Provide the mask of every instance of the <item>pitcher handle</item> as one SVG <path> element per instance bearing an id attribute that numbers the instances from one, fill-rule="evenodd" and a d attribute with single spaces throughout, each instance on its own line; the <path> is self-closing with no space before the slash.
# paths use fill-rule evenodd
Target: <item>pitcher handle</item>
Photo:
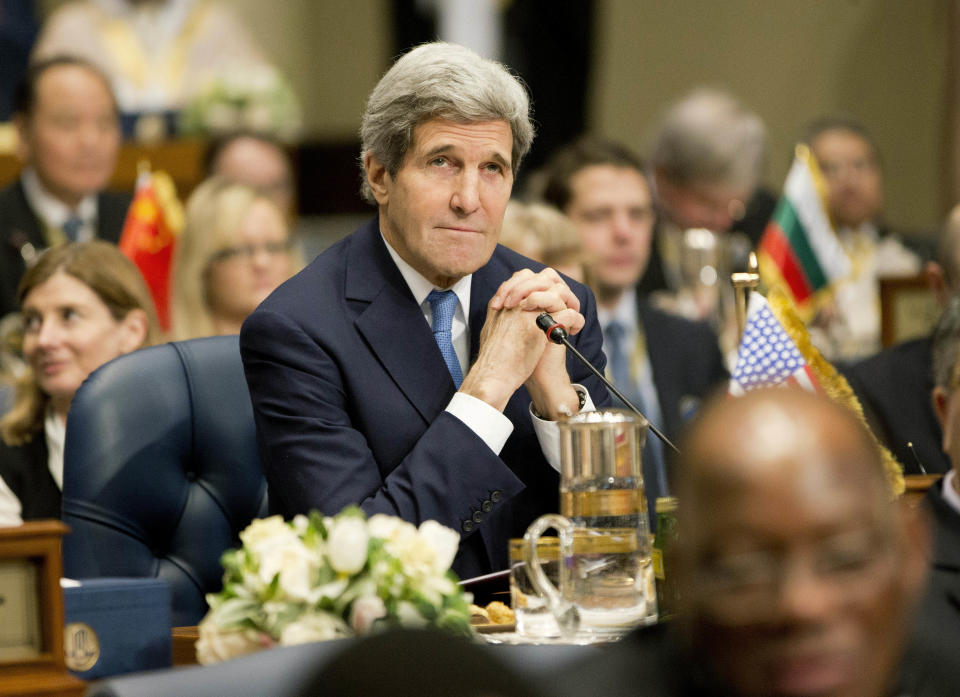
<path id="1" fill-rule="evenodd" d="M 570 637 L 578 631 L 580 622 L 579 613 L 574 603 L 570 599 L 572 592 L 568 577 L 570 572 L 574 551 L 574 524 L 566 518 L 557 514 L 547 514 L 540 517 L 529 526 L 524 536 L 524 559 L 526 571 L 531 584 L 538 594 L 543 597 L 555 619 L 563 636 Z M 537 542 L 544 532 L 551 528 L 557 530 L 561 557 L 560 590 L 552 584 L 543 570 L 539 559 Z"/>

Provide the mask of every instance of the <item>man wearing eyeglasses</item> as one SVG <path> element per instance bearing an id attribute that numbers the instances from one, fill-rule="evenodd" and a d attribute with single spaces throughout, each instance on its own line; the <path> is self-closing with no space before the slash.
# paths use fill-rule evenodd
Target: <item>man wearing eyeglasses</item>
<path id="1" fill-rule="evenodd" d="M 923 631 L 911 633 L 915 612 L 925 584 L 930 535 L 925 517 L 893 498 L 877 447 L 869 434 L 851 413 L 818 395 L 792 390 L 765 390 L 736 399 L 721 397 L 704 408 L 682 449 L 677 492 L 680 501 L 679 536 L 673 560 L 681 599 L 675 623 L 634 633 L 598 663 L 571 671 L 569 694 L 640 695 L 724 695 L 742 697 L 880 697 L 955 694 L 955 683 L 945 682 L 957 668 L 955 654 Z"/>

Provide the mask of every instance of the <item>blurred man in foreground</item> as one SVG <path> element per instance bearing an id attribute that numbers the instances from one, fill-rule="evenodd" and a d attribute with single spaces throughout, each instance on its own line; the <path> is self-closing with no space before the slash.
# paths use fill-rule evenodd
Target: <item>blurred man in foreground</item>
<path id="1" fill-rule="evenodd" d="M 392 513 L 416 524 L 432 519 L 458 531 L 462 537 L 453 569 L 464 578 L 507 567 L 508 539 L 520 536 L 535 518 L 558 507 L 559 432 L 555 420 L 609 399 L 603 386 L 581 365 L 567 360 L 564 347 L 548 343 L 535 318 L 545 310 L 567 326 L 583 353 L 602 368 L 604 361 L 592 294 L 583 286 L 497 244 L 516 170 L 533 137 L 528 98 L 521 84 L 501 66 L 457 45 L 434 43 L 409 51 L 384 75 L 369 98 L 361 127 L 364 196 L 377 206 L 378 216 L 332 247 L 267 298 L 243 325 L 240 342 L 272 508 L 288 517 L 315 508 L 330 516 L 349 504 L 358 504 L 368 513 Z"/>
<path id="2" fill-rule="evenodd" d="M 19 179 L 0 193 L 0 316 L 18 308 L 16 288 L 26 268 L 42 250 L 65 241 L 87 241 L 94 238 L 115 242 L 119 239 L 131 195 L 103 192 L 115 168 L 120 142 L 120 131 L 116 103 L 108 80 L 97 68 L 83 60 L 70 57 L 54 57 L 31 66 L 17 92 L 14 117 L 19 139 L 18 155 L 24 166 Z"/>
<path id="3" fill-rule="evenodd" d="M 602 658 L 579 666 L 561 678 L 574 689 L 564 694 L 647 695 L 719 695 L 743 697 L 889 697 L 895 695 L 947 695 L 940 680 L 957 662 L 933 637 L 917 636 L 931 646 L 909 645 L 911 619 L 925 584 L 929 534 L 925 517 L 892 498 L 878 451 L 869 435 L 852 414 L 820 396 L 794 390 L 758 390 L 740 398 L 720 397 L 702 411 L 683 446 L 677 491 L 680 500 L 679 535 L 674 558 L 682 605 L 674 624 L 637 631 Z"/>

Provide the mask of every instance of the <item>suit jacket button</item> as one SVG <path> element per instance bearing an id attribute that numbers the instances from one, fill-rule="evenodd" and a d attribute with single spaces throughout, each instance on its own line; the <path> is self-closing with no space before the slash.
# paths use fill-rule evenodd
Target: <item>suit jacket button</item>
<path id="1" fill-rule="evenodd" d="M 490 493 L 490 500 L 495 503 L 499 502 L 501 498 L 502 494 L 499 490 L 496 490 Z"/>
<path id="2" fill-rule="evenodd" d="M 472 518 L 473 522 L 478 524 L 482 522 L 483 518 L 483 514 L 479 511 L 475 511 L 472 516 Z"/>
<path id="3" fill-rule="evenodd" d="M 467 519 L 462 521 L 461 527 L 463 532 L 468 533 L 473 530 L 474 525 L 472 520 Z"/>
<path id="4" fill-rule="evenodd" d="M 481 511 L 485 513 L 489 513 L 492 509 L 493 505 L 492 501 L 488 499 L 483 501 L 481 505 Z"/>

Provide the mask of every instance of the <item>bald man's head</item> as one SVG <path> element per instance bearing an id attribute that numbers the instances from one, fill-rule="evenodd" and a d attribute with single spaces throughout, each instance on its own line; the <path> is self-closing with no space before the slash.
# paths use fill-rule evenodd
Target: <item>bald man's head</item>
<path id="1" fill-rule="evenodd" d="M 722 398 L 706 407 L 689 434 L 679 466 L 680 543 L 677 561 L 681 577 L 682 621 L 716 673 L 742 697 L 769 695 L 856 697 L 882 693 L 899 660 L 907 629 L 907 617 L 925 581 L 925 527 L 922 520 L 904 516 L 898 502 L 891 502 L 880 455 L 874 441 L 852 414 L 822 397 L 794 390 L 755 391 L 739 399 Z"/>

